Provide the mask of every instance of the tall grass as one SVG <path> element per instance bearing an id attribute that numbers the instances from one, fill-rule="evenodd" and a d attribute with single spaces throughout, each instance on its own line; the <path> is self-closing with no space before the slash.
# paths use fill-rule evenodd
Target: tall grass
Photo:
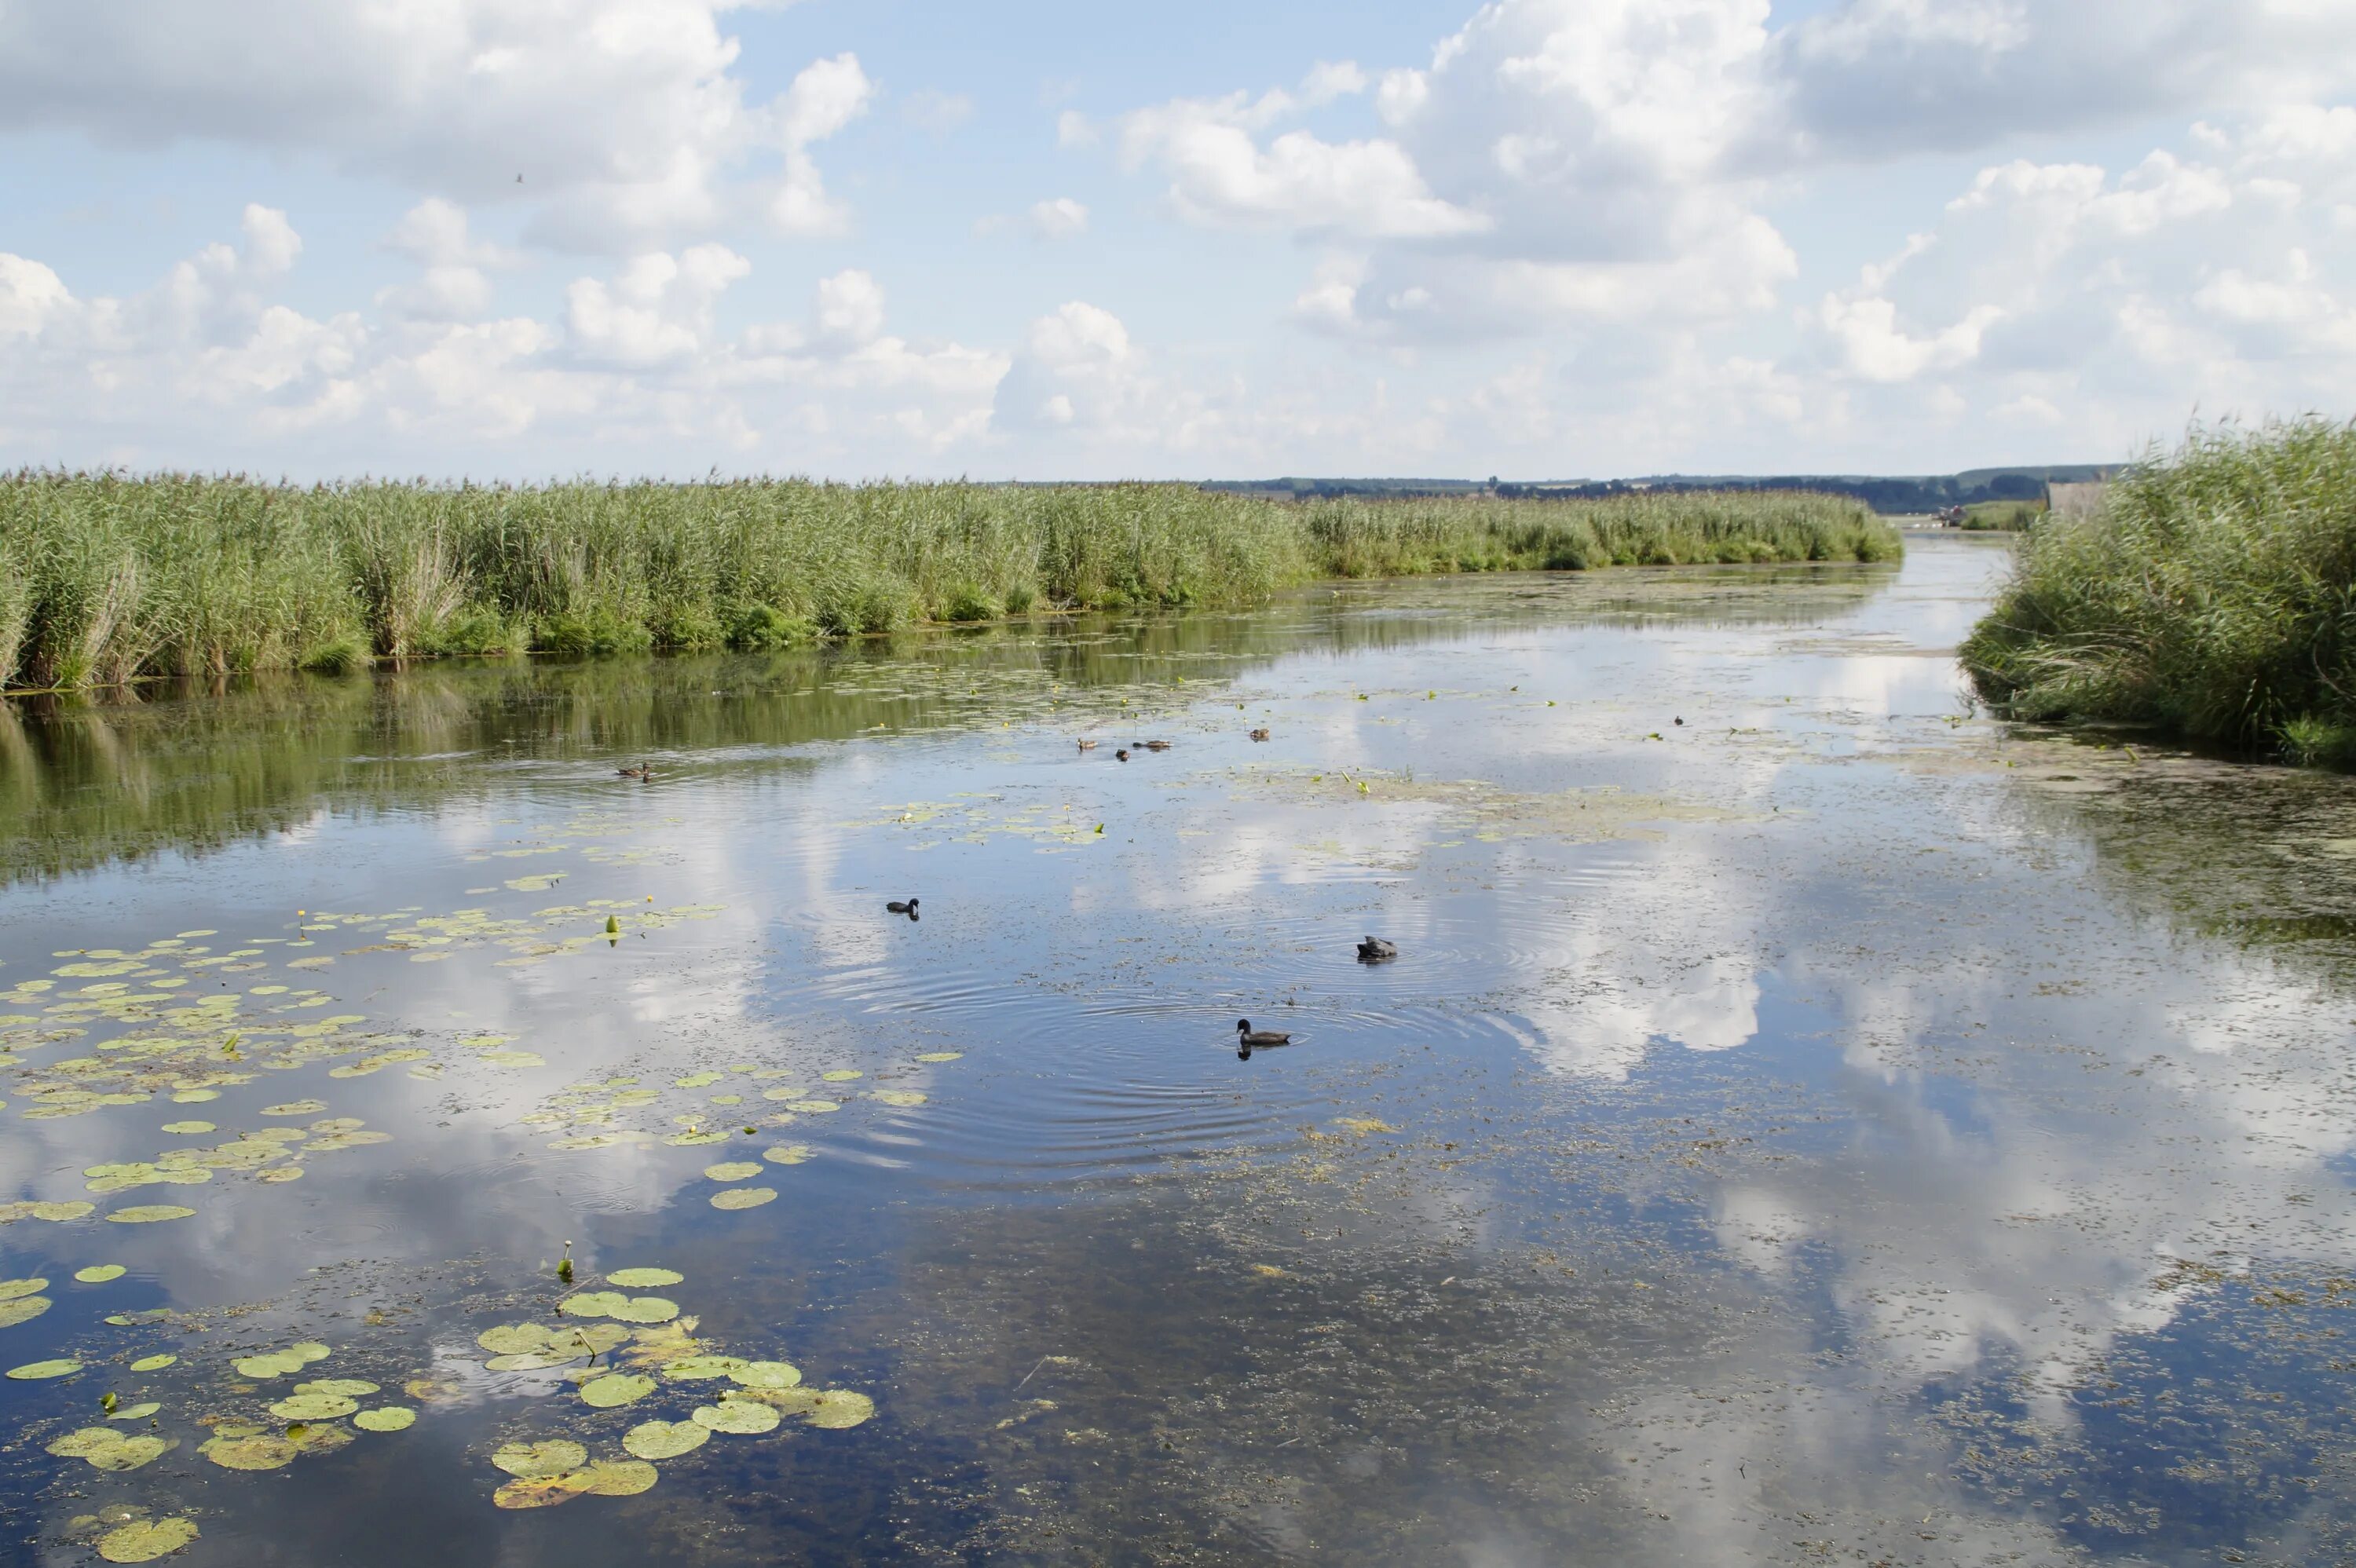
<path id="1" fill-rule="evenodd" d="M 2111 487 L 2103 514 L 2046 521 L 2026 539 L 2011 581 L 1961 651 L 1980 693 L 2019 717 L 2153 722 L 2193 740 L 2277 751 L 2297 760 L 2356 765 L 2356 427 L 2310 421 L 2270 424 L 2259 431 L 2196 430 L 2175 453 L 2155 453 Z"/>
<path id="2" fill-rule="evenodd" d="M 1251 603 L 1315 577 L 1722 561 L 1876 560 L 1897 553 L 1897 535 L 1853 501 L 1790 494 L 1682 495 L 1597 501 L 1276 502 L 1166 484 L 1023 488 L 952 484 L 838 485 L 795 481 L 492 487 L 367 482 L 305 488 L 230 479 L 28 472 L 0 477 L 0 684 L 70 689 L 153 677 L 298 667 L 330 670 L 440 655 L 766 648 L 931 623 L 989 622 L 1035 611 Z"/>

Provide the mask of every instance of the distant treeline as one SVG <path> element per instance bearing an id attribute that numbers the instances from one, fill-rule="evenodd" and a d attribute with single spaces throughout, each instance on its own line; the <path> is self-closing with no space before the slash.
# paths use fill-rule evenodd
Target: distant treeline
<path id="1" fill-rule="evenodd" d="M 371 482 L 302 487 L 230 478 L 27 472 L 0 478 L 0 685 L 21 688 L 112 688 L 145 677 L 213 675 L 270 668 L 351 669 L 373 660 L 457 655 L 769 648 L 928 623 L 980 623 L 1035 612 L 1248 603 L 1319 577 L 1716 562 L 1875 560 L 1897 554 L 1897 534 L 1852 500 L 1797 494 L 1644 495 L 1566 504 L 1479 496 L 1448 500 L 1279 502 L 1170 484 L 1048 487 L 750 481 L 483 486 Z"/>
<path id="2" fill-rule="evenodd" d="M 1211 482 L 1203 487 L 1218 492 L 1303 499 L 1343 497 L 1387 498 L 1457 496 L 1490 494 L 1505 499 L 1591 500 L 1627 496 L 1751 490 L 1837 495 L 1856 498 L 1881 515 L 1922 515 L 1984 503 L 2041 501 L 2046 484 L 2109 478 L 2118 466 L 2077 464 L 1969 471 L 1951 475 L 1883 477 L 1861 475 L 1664 475 L 1624 480 L 1514 482 L 1498 480 L 1308 478 Z"/>

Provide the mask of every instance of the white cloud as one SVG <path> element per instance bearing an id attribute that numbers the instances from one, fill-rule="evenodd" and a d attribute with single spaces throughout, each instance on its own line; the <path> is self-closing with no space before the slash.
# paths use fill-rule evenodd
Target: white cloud
<path id="1" fill-rule="evenodd" d="M 151 5 L 87 6 L 75 0 L 19 0 L 0 9 L 0 129 L 72 128 L 113 144 L 230 143 L 323 160 L 340 170 L 471 203 L 525 200 L 540 207 L 534 234 L 554 243 L 610 251 L 713 222 L 730 208 L 734 171 L 782 163 L 770 206 L 789 233 L 839 228 L 841 216 L 827 203 L 809 151 L 862 110 L 873 91 L 849 55 L 812 66 L 776 101 L 750 102 L 735 42 L 720 30 L 726 0 L 437 0 L 434 5 L 205 5 L 174 7 L 166 26 Z"/>
<path id="2" fill-rule="evenodd" d="M 1085 205 L 1071 197 L 1057 197 L 1036 202 L 1029 210 L 1029 219 L 1034 234 L 1046 240 L 1061 240 L 1074 237 L 1085 231 L 1088 226 L 1089 211 Z"/>

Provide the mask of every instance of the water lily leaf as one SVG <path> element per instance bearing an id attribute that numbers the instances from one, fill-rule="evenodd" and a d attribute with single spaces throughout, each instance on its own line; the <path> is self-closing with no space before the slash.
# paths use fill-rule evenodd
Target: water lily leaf
<path id="1" fill-rule="evenodd" d="M 493 1466 L 517 1477 L 538 1478 L 554 1476 L 576 1469 L 587 1462 L 587 1449 L 576 1442 L 560 1439 L 533 1442 L 510 1442 L 500 1446 L 491 1456 Z"/>
<path id="2" fill-rule="evenodd" d="M 331 1422 L 320 1423 L 290 1423 L 284 1432 L 285 1439 L 300 1452 L 329 1453 L 342 1448 L 354 1442 L 354 1436 L 348 1429 Z"/>
<path id="3" fill-rule="evenodd" d="M 635 1267 L 616 1271 L 605 1276 L 610 1284 L 629 1288 L 657 1288 L 683 1283 L 684 1275 L 668 1269 L 658 1267 Z"/>
<path id="4" fill-rule="evenodd" d="M 916 1059 L 918 1062 L 930 1063 L 944 1063 L 960 1060 L 963 1053 L 955 1051 L 938 1051 L 919 1054 Z"/>
<path id="5" fill-rule="evenodd" d="M 746 1363 L 735 1357 L 700 1355 L 680 1358 L 663 1364 L 661 1370 L 664 1376 L 674 1381 L 701 1381 L 731 1377 Z"/>
<path id="6" fill-rule="evenodd" d="M 325 1102 L 316 1099 L 299 1101 L 262 1107 L 259 1114 L 267 1116 L 313 1116 L 326 1111 L 327 1107 Z"/>
<path id="7" fill-rule="evenodd" d="M 691 1420 L 716 1432 L 743 1435 L 756 1435 L 775 1430 L 781 1421 L 780 1413 L 766 1403 L 726 1398 L 717 1406 L 700 1406 L 691 1414 Z"/>
<path id="8" fill-rule="evenodd" d="M 822 1080 L 829 1083 L 841 1083 L 855 1081 L 863 1077 L 864 1073 L 858 1070 L 838 1069 L 828 1071 L 821 1074 Z"/>
<path id="9" fill-rule="evenodd" d="M 101 1558 L 111 1563 L 145 1563 L 178 1552 L 198 1539 L 200 1533 L 195 1522 L 177 1516 L 149 1521 L 136 1521 L 123 1525 L 102 1535 L 94 1544 Z"/>
<path id="10" fill-rule="evenodd" d="M 848 1390 L 826 1390 L 818 1394 L 816 1403 L 808 1419 L 810 1425 L 829 1429 L 847 1429 L 862 1424 L 874 1414 L 874 1403 L 867 1395 Z"/>
<path id="11" fill-rule="evenodd" d="M 177 1136 L 195 1136 L 213 1133 L 218 1130 L 216 1125 L 207 1121 L 196 1120 L 183 1120 L 163 1125 L 161 1131 Z"/>
<path id="12" fill-rule="evenodd" d="M 139 1468 L 179 1446 L 177 1440 L 151 1435 L 128 1436 L 115 1445 L 87 1456 L 87 1462 L 99 1470 L 121 1474 Z"/>
<path id="13" fill-rule="evenodd" d="M 873 1091 L 871 1097 L 880 1102 L 896 1107 L 908 1108 L 921 1105 L 927 1103 L 928 1096 L 922 1093 L 908 1091 Z"/>
<path id="14" fill-rule="evenodd" d="M 119 1210 L 106 1216 L 112 1223 L 138 1224 L 169 1221 L 192 1217 L 197 1211 L 187 1207 L 170 1205 L 144 1205 Z"/>
<path id="15" fill-rule="evenodd" d="M 28 1321 L 46 1313 L 53 1304 L 50 1298 L 35 1296 L 0 1302 L 0 1328 L 7 1328 Z"/>
<path id="16" fill-rule="evenodd" d="M 0 1303 L 37 1295 L 48 1288 L 49 1282 L 47 1278 L 27 1278 L 24 1279 L 0 1280 Z"/>
<path id="17" fill-rule="evenodd" d="M 380 1392 L 380 1384 L 362 1380 L 348 1379 L 327 1379 L 307 1381 L 295 1385 L 294 1392 L 298 1394 L 319 1394 L 350 1396 L 366 1396 Z"/>
<path id="18" fill-rule="evenodd" d="M 5 1375 L 9 1379 L 18 1381 L 40 1381 L 70 1375 L 82 1371 L 82 1363 L 70 1360 L 51 1360 L 23 1365 L 7 1371 Z"/>
<path id="19" fill-rule="evenodd" d="M 773 1163 L 784 1166 L 792 1166 L 807 1162 L 814 1157 L 814 1152 L 809 1146 L 797 1144 L 772 1147 L 764 1152 L 764 1158 Z"/>
<path id="20" fill-rule="evenodd" d="M 777 1197 L 776 1189 L 766 1188 L 731 1188 L 712 1195 L 710 1200 L 712 1207 L 725 1211 L 744 1210 L 766 1204 Z"/>
<path id="21" fill-rule="evenodd" d="M 262 1182 L 275 1184 L 286 1183 L 303 1179 L 305 1173 L 305 1168 L 299 1165 L 276 1168 L 258 1172 L 257 1179 Z"/>
<path id="22" fill-rule="evenodd" d="M 578 1472 L 575 1478 L 576 1488 L 588 1495 L 616 1497 L 638 1495 L 651 1488 L 659 1478 L 659 1472 L 649 1464 L 635 1460 L 598 1461 Z"/>
<path id="23" fill-rule="evenodd" d="M 780 1361 L 753 1361 L 744 1363 L 730 1373 L 733 1381 L 748 1389 L 778 1391 L 797 1387 L 802 1381 L 801 1371 L 790 1363 Z"/>
<path id="24" fill-rule="evenodd" d="M 656 1386 L 654 1380 L 641 1375 L 609 1373 L 591 1380 L 581 1386 L 580 1392 L 584 1402 L 594 1408 L 616 1408 L 633 1403 L 653 1392 Z"/>
<path id="25" fill-rule="evenodd" d="M 658 1420 L 645 1423 L 631 1429 L 623 1438 L 623 1447 L 635 1457 L 648 1461 L 673 1458 L 693 1450 L 709 1440 L 712 1429 L 693 1421 L 669 1423 Z"/>
<path id="26" fill-rule="evenodd" d="M 357 1401 L 346 1395 L 321 1393 L 298 1393 L 271 1404 L 269 1408 L 272 1413 L 285 1421 L 305 1423 L 336 1419 L 355 1413 L 359 1408 Z"/>
<path id="27" fill-rule="evenodd" d="M 104 1284 L 121 1277 L 128 1272 L 125 1266 L 118 1264 L 90 1265 L 78 1271 L 74 1276 L 77 1281 L 87 1284 Z"/>
<path id="28" fill-rule="evenodd" d="M 177 1354 L 162 1353 L 139 1359 L 130 1363 L 130 1370 L 138 1372 L 154 1371 L 176 1364 L 178 1360 Z"/>
<path id="29" fill-rule="evenodd" d="M 692 1089 L 704 1087 L 719 1083 L 724 1075 L 719 1072 L 705 1071 L 684 1076 L 674 1081 L 674 1085 L 679 1088 Z"/>
<path id="30" fill-rule="evenodd" d="M 822 1099 L 802 1099 L 787 1102 L 787 1108 L 796 1112 L 807 1114 L 820 1114 L 835 1112 L 841 1109 L 840 1102 Z"/>
<path id="31" fill-rule="evenodd" d="M 718 1182 L 733 1182 L 742 1180 L 760 1173 L 764 1167 L 757 1161 L 737 1161 L 714 1164 L 704 1168 L 703 1174 L 706 1179 Z"/>
<path id="32" fill-rule="evenodd" d="M 392 1433 L 405 1430 L 413 1424 L 417 1412 L 407 1407 L 380 1407 L 362 1411 L 353 1416 L 353 1424 L 362 1430 L 373 1433 Z"/>
<path id="33" fill-rule="evenodd" d="M 478 1347 L 500 1356 L 527 1355 L 544 1349 L 548 1342 L 549 1330 L 536 1324 L 524 1323 L 500 1326 L 484 1331 L 476 1338 Z"/>
<path id="34" fill-rule="evenodd" d="M 299 1451 L 294 1443 L 282 1437 L 262 1433 L 235 1437 L 217 1436 L 199 1445 L 198 1451 L 217 1466 L 233 1469 L 253 1471 L 277 1469 L 292 1463 Z"/>
<path id="35" fill-rule="evenodd" d="M 659 1296 L 626 1296 L 616 1291 L 583 1292 L 560 1303 L 559 1313 L 568 1317 L 609 1317 L 622 1322 L 640 1324 L 660 1324 L 679 1317 L 680 1309 L 676 1303 Z"/>
<path id="36" fill-rule="evenodd" d="M 679 1133 L 665 1138 L 662 1142 L 670 1147 L 698 1147 L 726 1142 L 729 1135 L 725 1130 Z"/>
<path id="37" fill-rule="evenodd" d="M 120 1444 L 123 1439 L 123 1433 L 105 1427 L 89 1427 L 75 1431 L 47 1445 L 46 1451 L 54 1456 L 64 1457 L 84 1457 Z"/>
<path id="38" fill-rule="evenodd" d="M 504 1483 L 493 1494 L 494 1506 L 503 1509 L 519 1510 L 555 1506 L 571 1501 L 583 1494 L 579 1489 L 566 1484 L 562 1477 L 519 1478 Z"/>
<path id="39" fill-rule="evenodd" d="M 127 1422 L 142 1420 L 153 1415 L 162 1408 L 160 1403 L 152 1401 L 127 1405 L 120 1405 L 109 1414 L 109 1419 L 117 1422 Z"/>

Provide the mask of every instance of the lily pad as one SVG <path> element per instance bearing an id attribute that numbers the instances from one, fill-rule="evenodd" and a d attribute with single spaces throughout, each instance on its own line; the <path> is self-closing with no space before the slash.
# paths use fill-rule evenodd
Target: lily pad
<path id="1" fill-rule="evenodd" d="M 70 1375 L 82 1371 L 82 1363 L 76 1360 L 60 1359 L 34 1362 L 8 1370 L 5 1374 L 7 1379 L 17 1381 L 41 1381 Z"/>
<path id="2" fill-rule="evenodd" d="M 732 1380 L 746 1389 L 783 1390 L 798 1386 L 803 1379 L 800 1371 L 790 1363 L 779 1361 L 753 1361 L 744 1363 L 730 1373 Z"/>
<path id="3" fill-rule="evenodd" d="M 380 1392 L 379 1384 L 363 1380 L 348 1379 L 322 1379 L 304 1382 L 295 1386 L 294 1392 L 298 1394 L 340 1395 L 349 1397 L 369 1395 Z"/>
<path id="4" fill-rule="evenodd" d="M 591 1380 L 581 1386 L 580 1392 L 583 1401 L 594 1408 L 617 1408 L 633 1403 L 656 1390 L 656 1383 L 652 1378 L 631 1374 L 609 1373 Z"/>
<path id="5" fill-rule="evenodd" d="M 743 1435 L 756 1435 L 775 1430 L 781 1421 L 780 1413 L 776 1409 L 760 1403 L 726 1399 L 715 1406 L 700 1406 L 691 1414 L 691 1421 L 717 1432 Z"/>
<path id="6" fill-rule="evenodd" d="M 706 1179 L 718 1182 L 732 1182 L 743 1180 L 760 1173 L 764 1167 L 757 1161 L 737 1161 L 714 1164 L 704 1168 L 703 1174 Z"/>
<path id="7" fill-rule="evenodd" d="M 572 1317 L 609 1317 L 620 1322 L 649 1325 L 668 1322 L 678 1317 L 680 1309 L 675 1302 L 656 1296 L 626 1296 L 616 1291 L 584 1292 L 568 1298 L 558 1307 L 561 1314 Z"/>
<path id="8" fill-rule="evenodd" d="M 46 1313 L 53 1304 L 49 1297 L 33 1296 L 0 1302 L 0 1328 L 7 1328 L 28 1321 Z"/>
<path id="9" fill-rule="evenodd" d="M 402 1431 L 412 1425 L 416 1418 L 416 1411 L 404 1407 L 381 1407 L 359 1412 L 352 1417 L 353 1424 L 361 1430 L 380 1434 Z"/>
<path id="10" fill-rule="evenodd" d="M 237 1437 L 217 1436 L 199 1445 L 198 1451 L 217 1466 L 238 1470 L 257 1471 L 278 1469 L 291 1463 L 300 1451 L 293 1441 L 269 1434 L 254 1434 Z"/>
<path id="11" fill-rule="evenodd" d="M 658 1288 L 682 1283 L 684 1276 L 677 1272 L 659 1267 L 634 1267 L 616 1271 L 605 1276 L 610 1284 L 629 1288 Z"/>
<path id="12" fill-rule="evenodd" d="M 145 1563 L 180 1551 L 198 1539 L 200 1533 L 195 1522 L 177 1516 L 122 1525 L 100 1537 L 94 1545 L 101 1558 L 111 1563 Z"/>
<path id="13" fill-rule="evenodd" d="M 663 1364 L 661 1370 L 664 1376 L 673 1381 L 704 1381 L 732 1377 L 746 1364 L 738 1358 L 724 1356 L 690 1356 L 677 1359 Z"/>
<path id="14" fill-rule="evenodd" d="M 840 1430 L 854 1427 L 872 1418 L 874 1413 L 874 1403 L 869 1396 L 850 1390 L 827 1390 L 818 1393 L 816 1405 L 808 1418 L 809 1424 L 817 1427 Z"/>
<path id="15" fill-rule="evenodd" d="M 324 1393 L 297 1393 L 268 1406 L 272 1413 L 285 1421 L 306 1423 L 337 1419 L 355 1413 L 359 1407 L 357 1401 L 348 1396 Z"/>
<path id="16" fill-rule="evenodd" d="M 963 1053 L 955 1051 L 938 1051 L 919 1054 L 916 1059 L 919 1062 L 938 1064 L 954 1061 L 961 1059 Z"/>
<path id="17" fill-rule="evenodd" d="M 110 1420 L 117 1422 L 130 1422 L 143 1420 L 153 1415 L 162 1408 L 160 1403 L 152 1401 L 119 1406 L 108 1415 Z"/>
<path id="18" fill-rule="evenodd" d="M 172 1205 L 142 1205 L 120 1210 L 107 1215 L 108 1221 L 127 1224 L 139 1224 L 168 1221 L 192 1217 L 197 1211 L 187 1207 Z"/>
<path id="19" fill-rule="evenodd" d="M 327 1107 L 325 1102 L 316 1099 L 299 1101 L 262 1107 L 259 1114 L 267 1116 L 305 1116 L 316 1115 L 326 1111 Z"/>
<path id="20" fill-rule="evenodd" d="M 218 1130 L 216 1125 L 207 1121 L 198 1120 L 183 1120 L 163 1125 L 161 1131 L 177 1136 L 197 1136 L 213 1133 Z"/>
<path id="21" fill-rule="evenodd" d="M 764 1152 L 764 1158 L 773 1163 L 783 1166 L 793 1166 L 807 1162 L 814 1157 L 814 1151 L 807 1145 L 789 1145 L 771 1147 Z"/>
<path id="22" fill-rule="evenodd" d="M 24 1279 L 0 1280 L 0 1303 L 37 1295 L 48 1288 L 49 1282 L 47 1278 L 27 1278 Z"/>
<path id="23" fill-rule="evenodd" d="M 623 1438 L 623 1447 L 632 1456 L 642 1460 L 660 1460 L 677 1457 L 703 1445 L 712 1435 L 710 1427 L 691 1420 L 672 1423 L 657 1420 L 645 1423 L 631 1429 Z"/>
<path id="24" fill-rule="evenodd" d="M 830 1083 L 842 1083 L 859 1080 L 865 1075 L 859 1070 L 838 1069 L 826 1072 L 821 1075 L 823 1081 Z"/>
<path id="25" fill-rule="evenodd" d="M 712 1207 L 725 1211 L 744 1210 L 760 1206 L 774 1200 L 777 1196 L 776 1189 L 767 1188 L 731 1188 L 712 1195 L 710 1200 Z"/>
<path id="26" fill-rule="evenodd" d="M 477 1335 L 477 1342 L 479 1347 L 498 1356 L 532 1354 L 546 1348 L 551 1331 L 536 1324 L 500 1325 Z"/>
<path id="27" fill-rule="evenodd" d="M 115 1445 L 87 1456 L 87 1462 L 96 1468 L 112 1473 L 123 1473 L 142 1467 L 177 1447 L 178 1440 L 152 1435 L 126 1436 Z"/>
<path id="28" fill-rule="evenodd" d="M 811 1098 L 787 1102 L 788 1110 L 807 1114 L 820 1114 L 836 1112 L 841 1108 L 840 1103 L 830 1100 Z"/>
<path id="29" fill-rule="evenodd" d="M 545 1477 L 574 1470 L 587 1462 L 587 1448 L 574 1441 L 560 1440 L 506 1443 L 491 1456 L 491 1464 L 512 1476 L 530 1478 Z"/>
<path id="30" fill-rule="evenodd" d="M 128 1272 L 124 1265 L 115 1264 L 90 1265 L 77 1271 L 74 1277 L 79 1282 L 88 1284 L 105 1284 L 121 1277 Z"/>
<path id="31" fill-rule="evenodd" d="M 178 1360 L 177 1354 L 162 1353 L 139 1359 L 130 1363 L 130 1370 L 136 1372 L 145 1372 L 161 1370 L 177 1363 Z"/>
<path id="32" fill-rule="evenodd" d="M 924 1093 L 911 1091 L 873 1091 L 872 1097 L 879 1102 L 897 1107 L 909 1108 L 925 1104 L 929 1097 Z"/>

